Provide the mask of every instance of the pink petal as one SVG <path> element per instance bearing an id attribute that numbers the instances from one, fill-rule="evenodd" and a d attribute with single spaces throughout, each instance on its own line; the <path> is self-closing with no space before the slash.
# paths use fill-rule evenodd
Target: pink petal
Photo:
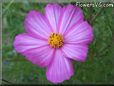
<path id="1" fill-rule="evenodd" d="M 47 45 L 47 46 L 40 47 L 35 49 L 31 49 L 27 51 L 23 52 L 23 55 L 29 58 L 26 58 L 31 61 L 33 64 L 37 64 L 38 66 L 43 67 L 49 65 L 53 58 L 53 56 L 54 50 Z"/>
<path id="2" fill-rule="evenodd" d="M 28 33 L 36 37 L 38 37 L 42 38 L 47 39 L 47 38 L 50 34 L 52 32 L 50 27 L 47 22 L 46 17 L 42 14 L 34 10 L 32 11 L 30 11 L 27 15 L 25 21 L 25 28 L 27 32 Z"/>
<path id="3" fill-rule="evenodd" d="M 65 54 L 65 56 L 71 59 L 78 61 L 85 61 L 87 56 L 88 50 L 88 46 L 87 45 L 83 45 L 69 44 L 65 44 L 62 48 L 62 50 Z"/>
<path id="4" fill-rule="evenodd" d="M 48 46 L 47 41 L 42 40 L 34 38 L 31 36 L 27 34 L 21 34 L 17 36 L 16 37 L 14 41 L 14 47 L 16 50 L 18 52 L 25 56 L 25 57 L 33 63 L 39 65 L 41 67 L 48 65 L 50 63 L 51 59 L 53 56 L 52 57 L 53 53 L 53 49 L 52 49 Z M 51 52 L 46 52 L 49 51 Z"/>
<path id="5" fill-rule="evenodd" d="M 74 25 L 80 24 L 83 20 L 84 19 L 82 10 L 78 7 L 76 6 L 70 5 L 65 6 L 62 10 L 61 19 L 58 21 L 60 22 L 59 25 L 59 33 L 64 34 L 67 30 L 72 29 L 70 28 Z"/>
<path id="6" fill-rule="evenodd" d="M 45 13 L 48 20 L 54 32 L 57 32 L 59 19 L 60 18 L 60 14 L 62 9 L 61 6 L 60 6 L 57 4 L 48 4 L 45 8 Z"/>
<path id="7" fill-rule="evenodd" d="M 93 32 L 92 27 L 88 24 L 89 23 L 85 21 L 85 22 L 82 23 L 78 25 L 75 25 L 69 32 L 65 33 L 64 37 L 65 41 L 65 43 L 69 43 L 72 44 L 70 43 L 75 44 L 89 44 L 93 39 Z"/>
<path id="8" fill-rule="evenodd" d="M 54 83 L 60 83 L 64 81 L 65 80 L 69 80 L 70 78 L 73 74 L 73 67 L 70 59 L 65 58 L 65 57 L 61 51 L 57 49 L 55 53 L 54 59 L 53 60 L 49 66 L 47 66 L 46 75 L 48 80 Z"/>

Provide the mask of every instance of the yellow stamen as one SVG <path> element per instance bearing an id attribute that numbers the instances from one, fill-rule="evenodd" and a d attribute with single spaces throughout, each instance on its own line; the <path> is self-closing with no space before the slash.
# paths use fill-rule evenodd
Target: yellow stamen
<path id="1" fill-rule="evenodd" d="M 64 43 L 63 36 L 59 34 L 56 33 L 52 33 L 49 37 L 48 42 L 50 46 L 54 48 L 58 48 L 62 47 Z"/>

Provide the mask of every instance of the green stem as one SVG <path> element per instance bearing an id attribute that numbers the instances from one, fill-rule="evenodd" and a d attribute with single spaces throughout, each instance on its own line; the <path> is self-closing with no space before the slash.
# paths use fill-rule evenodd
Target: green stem
<path id="1" fill-rule="evenodd" d="M 11 0 L 9 4 L 8 4 L 3 12 L 3 15 L 5 13 L 14 1 L 15 0 Z"/>
<path id="2" fill-rule="evenodd" d="M 88 20 L 90 24 L 90 21 L 92 18 L 93 17 L 92 12 L 92 7 L 91 7 L 89 8 L 88 8 L 90 15 L 89 13 L 89 17 Z"/>
<path id="3" fill-rule="evenodd" d="M 98 12 L 90 21 L 91 24 L 93 24 L 93 23 L 96 19 L 101 13 L 104 9 L 103 6 Z"/>
<path id="4" fill-rule="evenodd" d="M 12 85 L 15 85 L 13 83 L 8 81 L 4 79 L 1 80 Z"/>

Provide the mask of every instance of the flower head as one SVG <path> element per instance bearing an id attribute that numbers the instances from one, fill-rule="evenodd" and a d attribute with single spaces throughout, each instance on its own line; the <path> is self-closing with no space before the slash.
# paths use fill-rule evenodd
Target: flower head
<path id="1" fill-rule="evenodd" d="M 41 67 L 46 67 L 46 76 L 48 80 L 54 83 L 59 83 L 64 81 L 65 80 L 69 80 L 71 76 L 72 76 L 74 72 L 73 69 L 72 60 L 79 61 L 85 61 L 87 56 L 88 48 L 89 43 L 92 41 L 93 37 L 93 33 L 92 28 L 87 21 L 84 20 L 84 18 L 82 10 L 78 7 L 70 4 L 66 6 L 62 7 L 60 5 L 56 4 L 48 4 L 45 8 L 45 13 L 43 14 L 37 11 L 33 10 L 28 13 L 25 19 L 25 26 L 26 32 L 22 34 L 17 35 L 14 41 L 14 46 L 17 52 L 21 53 L 23 55 L 30 61 L 34 64 L 35 64 Z"/>

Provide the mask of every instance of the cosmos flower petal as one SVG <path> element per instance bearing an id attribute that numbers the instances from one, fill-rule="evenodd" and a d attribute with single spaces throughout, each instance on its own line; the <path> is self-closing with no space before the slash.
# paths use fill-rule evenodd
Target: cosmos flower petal
<path id="1" fill-rule="evenodd" d="M 53 32 L 57 32 L 59 19 L 60 18 L 60 14 L 62 9 L 61 6 L 60 6 L 57 4 L 48 4 L 45 8 L 45 14 L 53 30 Z"/>
<path id="2" fill-rule="evenodd" d="M 40 36 L 40 38 L 42 38 L 47 39 L 47 38 L 51 32 L 52 32 L 50 27 L 48 23 L 47 22 L 46 17 L 42 14 L 41 13 L 34 10 L 30 11 L 27 15 L 25 19 L 25 28 L 27 32 L 28 33 L 36 37 Z"/>
<path id="3" fill-rule="evenodd" d="M 31 61 L 32 61 L 32 63 L 37 65 L 41 67 L 45 67 L 50 64 L 51 60 L 52 61 L 54 50 L 47 45 L 48 46 L 44 46 L 39 48 L 29 50 L 25 52 L 23 52 L 23 55 L 29 58 L 26 58 Z M 49 52 L 48 53 L 48 51 L 49 51 Z"/>
<path id="4" fill-rule="evenodd" d="M 69 80 L 71 76 L 72 76 L 74 71 L 73 72 L 73 67 L 70 59 L 66 58 L 65 57 L 61 51 L 60 50 L 56 50 L 54 59 L 53 60 L 49 66 L 47 66 L 46 71 L 46 75 L 48 80 L 54 83 L 60 83 L 64 81 L 65 80 Z"/>
<path id="5" fill-rule="evenodd" d="M 81 45 L 69 44 L 65 44 L 62 48 L 62 50 L 65 54 L 66 57 L 77 61 L 82 61 L 82 62 L 86 60 L 88 51 L 88 46 L 86 45 Z"/>
<path id="6" fill-rule="evenodd" d="M 63 7 L 61 17 L 59 21 L 60 22 L 59 27 L 59 33 L 64 34 L 67 30 L 72 29 L 70 28 L 74 25 L 80 24 L 79 23 L 83 22 L 84 19 L 82 10 L 80 8 L 76 6 L 74 6 L 70 4 L 70 5 L 65 6 Z"/>
<path id="7" fill-rule="evenodd" d="M 73 27 L 69 32 L 65 33 L 64 37 L 65 39 L 65 43 L 79 44 L 87 44 L 91 43 L 91 42 L 93 39 L 93 31 L 92 27 L 88 24 L 89 23 L 85 21 L 85 22 L 82 23 Z"/>
<path id="8" fill-rule="evenodd" d="M 34 38 L 31 36 L 27 34 L 19 34 L 21 35 L 17 35 L 14 41 L 14 47 L 16 50 L 18 52 L 25 56 L 26 58 L 34 64 L 39 65 L 37 66 L 43 67 L 49 64 L 51 60 L 51 57 L 53 57 L 53 49 L 52 49 L 47 45 L 47 41 L 46 41 L 39 39 Z M 51 52 L 46 52 L 49 50 Z"/>

